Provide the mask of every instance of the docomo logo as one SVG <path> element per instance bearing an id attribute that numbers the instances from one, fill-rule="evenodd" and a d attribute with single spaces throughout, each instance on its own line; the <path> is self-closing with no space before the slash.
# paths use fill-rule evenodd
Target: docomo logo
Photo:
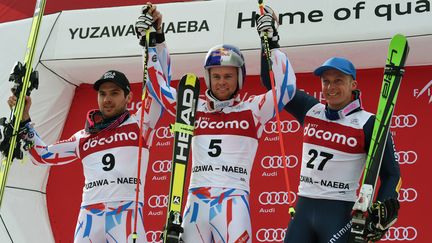
<path id="1" fill-rule="evenodd" d="M 162 208 L 167 207 L 168 203 L 168 195 L 152 195 L 148 200 L 148 205 L 152 208 Z"/>
<path id="2" fill-rule="evenodd" d="M 259 242 L 281 242 L 283 241 L 285 237 L 286 229 L 282 228 L 262 228 L 258 230 L 256 234 L 256 237 Z"/>
<path id="3" fill-rule="evenodd" d="M 260 204 L 265 205 L 279 205 L 288 204 L 289 200 L 288 192 L 282 191 L 278 191 L 280 192 L 262 192 L 259 196 L 259 200 Z M 292 191 L 290 191 L 290 194 L 291 204 L 295 202 L 296 200 L 296 194 Z"/>
<path id="4" fill-rule="evenodd" d="M 146 238 L 148 243 L 160 243 L 162 242 L 161 237 L 161 236 L 163 232 L 161 231 L 146 231 Z"/>
<path id="5" fill-rule="evenodd" d="M 389 241 L 411 241 L 415 240 L 417 236 L 417 229 L 411 226 L 407 226 L 409 227 L 390 227 L 386 234 L 384 236 L 381 240 L 384 241 L 388 240 Z"/>
<path id="6" fill-rule="evenodd" d="M 300 130 L 301 125 L 300 124 L 297 120 L 293 120 L 289 121 L 285 120 L 280 122 L 281 124 L 281 132 L 284 133 L 294 133 Z M 264 128 L 264 132 L 268 134 L 273 134 L 278 132 L 278 127 L 277 121 L 270 121 L 268 122 L 267 122 Z"/>
<path id="7" fill-rule="evenodd" d="M 296 167 L 298 163 L 298 159 L 297 157 L 293 155 L 288 155 L 290 156 L 285 156 L 286 158 L 286 164 L 284 167 L 284 161 L 282 157 L 283 156 L 266 156 L 261 159 L 261 165 L 264 169 L 268 169 L 283 168 L 286 166 L 288 168 L 292 168 Z"/>
<path id="8" fill-rule="evenodd" d="M 172 162 L 169 160 L 157 160 L 152 164 L 152 168 L 153 172 L 158 173 L 165 173 L 171 171 Z"/>
<path id="9" fill-rule="evenodd" d="M 304 129 L 304 136 L 315 137 L 315 138 L 329 141 L 341 144 L 350 146 L 351 147 L 355 147 L 358 143 L 356 138 L 354 137 L 346 137 L 344 134 L 334 133 L 330 131 L 318 130 L 314 127 L 311 127 L 309 123 Z"/>
<path id="10" fill-rule="evenodd" d="M 250 125 L 248 121 L 247 120 L 243 120 L 237 121 L 239 120 L 225 121 L 212 121 L 210 122 L 206 120 L 204 120 L 200 117 L 199 119 L 195 121 L 195 128 L 199 128 L 204 129 L 208 128 L 211 129 L 240 129 L 245 130 L 249 129 Z"/>
<path id="11" fill-rule="evenodd" d="M 397 159 L 400 165 L 401 164 L 414 164 L 417 160 L 418 157 L 416 152 L 414 151 L 399 151 L 395 153 Z"/>
<path id="12" fill-rule="evenodd" d="M 137 133 L 133 132 L 129 132 L 129 133 L 124 132 L 122 133 L 115 133 L 115 134 L 108 137 L 102 137 L 98 139 L 89 139 L 85 144 L 84 142 L 83 149 L 85 151 L 89 149 L 89 148 L 93 148 L 97 146 L 98 145 L 104 145 L 109 144 L 114 142 L 130 140 L 135 140 L 139 139 Z"/>
<path id="13" fill-rule="evenodd" d="M 167 138 L 173 138 L 174 136 L 173 132 L 172 134 L 168 126 L 164 126 L 162 127 L 157 128 L 156 132 L 154 133 L 156 133 L 156 137 L 160 139 Z"/>
<path id="14" fill-rule="evenodd" d="M 417 191 L 413 188 L 402 188 L 399 190 L 398 197 L 399 202 L 412 202 L 416 200 L 418 195 Z"/>
<path id="15" fill-rule="evenodd" d="M 414 127 L 417 123 L 417 118 L 416 116 L 412 114 L 407 114 L 409 115 L 393 115 L 391 121 L 391 128 L 410 128 Z"/>

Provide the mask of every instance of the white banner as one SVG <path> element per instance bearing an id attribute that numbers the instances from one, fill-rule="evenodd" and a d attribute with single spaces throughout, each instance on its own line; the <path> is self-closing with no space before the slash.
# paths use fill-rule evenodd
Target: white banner
<path id="1" fill-rule="evenodd" d="M 330 56 L 341 55 L 351 59 L 358 68 L 381 67 L 385 61 L 389 39 L 397 32 L 409 36 L 409 42 L 415 44 L 408 61 L 408 65 L 422 65 L 430 63 L 430 55 L 426 56 L 425 48 L 430 49 L 428 43 L 432 38 L 432 25 L 428 24 L 431 16 L 430 1 L 399 0 L 386 2 L 349 0 L 342 1 L 332 0 L 313 1 L 271 0 L 265 2 L 278 12 L 279 24 L 280 45 L 290 56 L 297 72 L 310 72 Z M 140 81 L 140 58 L 125 60 L 131 57 L 140 57 L 142 50 L 135 35 L 134 24 L 143 6 L 124 7 L 93 9 L 62 12 L 49 39 L 41 59 L 57 72 L 56 66 L 62 66 L 59 75 L 74 83 L 90 82 L 104 71 L 90 76 L 84 76 L 83 72 L 69 71 L 84 66 L 91 70 L 98 69 L 113 61 L 106 62 L 100 59 L 108 58 L 123 58 L 116 67 L 122 70 L 134 81 Z M 248 0 L 219 0 L 215 1 L 185 2 L 157 5 L 162 14 L 164 22 L 163 28 L 173 61 L 173 78 L 177 79 L 187 72 L 193 72 L 202 77 L 203 60 L 206 52 L 212 46 L 222 43 L 234 44 L 242 49 L 246 58 L 248 74 L 259 74 L 258 54 L 260 41 L 256 31 L 254 18 L 259 13 L 257 1 Z M 59 60 L 67 61 L 56 65 Z M 76 79 L 68 79 L 76 74 Z"/>
<path id="2" fill-rule="evenodd" d="M 402 33 L 408 36 L 414 36 L 432 34 L 432 26 L 427 20 L 431 20 L 430 1 L 399 0 L 395 1 L 369 1 L 347 0 L 343 1 L 331 0 L 314 1 L 310 0 L 301 1 L 287 0 L 271 0 L 265 2 L 274 8 L 278 14 L 280 26 L 281 46 L 286 47 L 336 43 L 356 42 L 391 38 L 395 33 Z M 255 15 L 259 14 L 258 5 L 255 1 L 247 0 L 219 0 L 210 1 L 164 4 L 157 5 L 163 15 L 164 23 L 163 27 L 170 47 L 171 53 L 178 54 L 205 52 L 212 46 L 222 42 L 236 45 L 243 49 L 256 49 L 260 46 L 255 27 Z M 134 28 L 134 24 L 141 10 L 141 6 L 108 8 L 68 11 L 62 12 L 48 43 L 48 47 L 43 56 L 43 60 L 88 57 L 106 57 L 140 55 L 140 49 L 137 44 Z"/>
<path id="3" fill-rule="evenodd" d="M 279 25 L 280 45 L 285 47 L 315 45 L 320 44 L 355 42 L 390 38 L 396 33 L 401 33 L 407 36 L 413 36 L 427 34 L 432 34 L 432 27 L 429 23 L 431 19 L 430 1 L 399 0 L 387 1 L 369 1 L 347 0 L 342 1 L 332 0 L 323 0 L 319 1 L 311 0 L 296 1 L 292 0 L 270 0 L 264 2 L 275 10 L 279 19 Z M 254 18 L 259 12 L 256 1 L 244 0 L 228 0 L 227 4 L 224 31 L 225 42 L 235 44 L 243 48 L 256 48 L 259 44 L 256 34 Z"/>

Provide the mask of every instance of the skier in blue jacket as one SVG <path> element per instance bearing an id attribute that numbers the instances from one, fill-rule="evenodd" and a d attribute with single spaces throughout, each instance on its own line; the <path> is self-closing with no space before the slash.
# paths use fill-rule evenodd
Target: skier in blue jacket
<path id="1" fill-rule="evenodd" d="M 321 104 L 318 100 L 302 91 L 297 90 L 293 99 L 285 105 L 284 109 L 294 116 L 304 128 L 303 151 L 296 213 L 287 230 L 285 242 L 347 242 L 351 226 L 352 208 L 357 198 L 356 194 L 370 144 L 375 119 L 375 115 L 362 109 L 355 67 L 349 60 L 339 57 L 334 57 L 329 59 L 314 71 L 315 76 L 320 77 L 325 104 Z M 381 169 L 379 174 L 381 183 L 376 201 L 369 209 L 369 215 L 365 237 L 371 241 L 378 241 L 396 221 L 399 207 L 397 198 L 401 182 L 399 165 L 396 158 L 392 139 L 389 133 L 385 149 Z M 268 66 L 266 59 L 262 59 L 261 77 L 266 87 L 270 89 L 270 83 Z M 269 40 L 270 49 L 279 47 L 277 29 L 273 26 Z M 272 14 L 276 20 L 276 15 Z"/>

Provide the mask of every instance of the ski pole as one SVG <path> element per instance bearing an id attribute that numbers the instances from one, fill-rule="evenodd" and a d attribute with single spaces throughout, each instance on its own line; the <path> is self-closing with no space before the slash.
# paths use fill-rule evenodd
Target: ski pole
<path id="1" fill-rule="evenodd" d="M 148 76 L 148 72 L 147 68 L 148 64 L 148 49 L 150 41 L 150 29 L 147 29 L 145 36 L 145 42 L 143 54 L 143 78 L 142 83 L 141 110 L 140 114 L 139 134 L 138 160 L 137 173 L 136 198 L 135 199 L 134 226 L 134 229 L 132 237 L 134 243 L 135 243 L 138 237 L 137 232 L 137 226 L 138 208 L 140 188 L 141 164 L 142 155 L 143 137 L 144 113 L 145 106 L 146 88 L 146 84 Z M 146 14 L 150 9 L 152 5 L 148 5 L 147 7 L 142 10 L 142 14 Z"/>
<path id="2" fill-rule="evenodd" d="M 289 213 L 292 219 L 294 217 L 295 211 L 294 207 L 292 206 L 290 186 L 288 172 L 286 165 L 287 165 L 287 160 L 285 151 L 283 138 L 281 130 L 281 125 L 280 116 L 278 108 L 278 105 L 276 97 L 276 91 L 274 78 L 274 74 L 272 70 L 271 59 L 271 53 L 269 48 L 268 37 L 267 33 L 265 33 L 263 38 L 264 50 L 268 65 L 269 71 L 270 80 L 272 91 L 274 106 L 277 123 L 277 128 L 279 139 L 279 143 L 283 162 L 284 168 L 284 177 L 288 195 L 288 199 Z M 263 0 L 258 0 L 259 7 L 261 15 L 264 15 L 264 5 Z"/>

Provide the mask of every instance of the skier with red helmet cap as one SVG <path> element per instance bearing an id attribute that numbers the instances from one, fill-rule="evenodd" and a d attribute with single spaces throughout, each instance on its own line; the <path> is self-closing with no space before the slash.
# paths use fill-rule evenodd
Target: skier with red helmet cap
<path id="1" fill-rule="evenodd" d="M 182 224 L 184 231 L 181 238 L 186 242 L 196 242 L 198 238 L 202 242 L 252 242 L 253 237 L 251 227 L 249 196 L 249 186 L 252 167 L 258 145 L 258 140 L 261 136 L 265 125 L 275 114 L 273 99 L 271 91 L 251 97 L 243 102 L 240 98 L 239 92 L 244 86 L 246 78 L 245 60 L 240 50 L 235 46 L 225 44 L 212 47 L 207 53 L 204 63 L 204 78 L 207 89 L 205 93 L 205 99 L 199 99 L 197 108 L 194 135 L 192 139 L 192 165 L 188 196 Z M 271 50 L 272 67 L 274 72 L 278 107 L 282 107 L 291 100 L 295 93 L 295 74 L 287 56 L 276 47 Z M 175 115 L 175 105 L 176 90 L 169 86 L 169 79 L 164 83 L 151 83 L 149 89 L 159 96 L 158 101 L 168 110 L 170 114 Z M 274 25 L 269 18 L 258 18 L 258 32 L 262 35 L 266 32 L 271 32 L 276 35 Z"/>

